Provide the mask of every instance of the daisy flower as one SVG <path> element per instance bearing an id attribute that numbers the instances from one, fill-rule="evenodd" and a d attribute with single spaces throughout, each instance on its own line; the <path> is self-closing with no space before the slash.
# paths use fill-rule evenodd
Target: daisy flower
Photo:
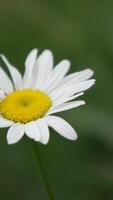
<path id="1" fill-rule="evenodd" d="M 77 135 L 74 129 L 63 119 L 52 114 L 75 108 L 86 103 L 82 100 L 75 101 L 76 98 L 84 94 L 83 92 L 91 87 L 95 83 L 95 79 L 90 79 L 94 73 L 91 69 L 87 69 L 67 75 L 66 75 L 70 67 L 70 61 L 66 60 L 63 60 L 54 67 L 53 66 L 53 56 L 51 50 L 45 50 L 37 57 L 38 51 L 37 49 L 33 49 L 28 55 L 25 61 L 25 71 L 23 77 L 20 73 L 7 59 L 4 55 L 0 55 L 1 58 L 5 64 L 8 69 L 10 74 L 10 78 L 0 66 L 0 128 L 9 127 L 7 135 L 7 140 L 8 144 L 13 144 L 19 141 L 23 136 L 25 134 L 30 138 L 40 143 L 47 144 L 50 136 L 49 131 L 49 127 L 51 127 L 62 136 L 70 140 L 77 140 Z"/>

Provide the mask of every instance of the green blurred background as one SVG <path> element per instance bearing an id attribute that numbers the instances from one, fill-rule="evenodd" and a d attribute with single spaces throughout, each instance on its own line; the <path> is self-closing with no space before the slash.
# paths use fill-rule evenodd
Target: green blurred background
<path id="1" fill-rule="evenodd" d="M 22 72 L 24 71 L 24 61 L 27 54 L 31 49 L 37 47 L 41 51 L 46 48 L 51 49 L 55 55 L 55 64 L 64 58 L 71 60 L 72 64 L 71 72 L 85 69 L 87 66 L 94 69 L 97 81 L 95 86 L 85 93 L 84 98 L 87 102 L 86 106 L 59 114 L 72 124 L 78 133 L 79 137 L 76 142 L 71 142 L 61 137 L 51 130 L 51 138 L 48 146 L 39 145 L 40 150 L 48 172 L 48 177 L 53 189 L 54 195 L 56 200 L 109 200 L 113 199 L 113 110 L 113 35 L 113 0 L 51 0 L 46 1 L 42 0 L 6 0 L 0 0 L 0 52 L 5 54 L 14 65 Z M 40 174 L 37 170 L 31 148 L 30 140 L 25 137 L 17 144 L 10 146 L 6 144 L 6 129 L 0 129 L 0 200 L 5 200 L 9 199 L 14 200 L 46 200 L 46 194 L 43 189 Z"/>

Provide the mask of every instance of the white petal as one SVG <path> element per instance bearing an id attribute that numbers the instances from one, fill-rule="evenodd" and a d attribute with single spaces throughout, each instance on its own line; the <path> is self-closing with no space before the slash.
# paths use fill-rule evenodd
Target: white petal
<path id="1" fill-rule="evenodd" d="M 13 125 L 9 128 L 7 135 L 7 140 L 8 144 L 12 144 L 16 143 L 23 137 L 25 130 L 24 129 L 24 125 L 19 123 L 17 123 Z"/>
<path id="2" fill-rule="evenodd" d="M 22 78 L 20 72 L 13 66 L 12 66 L 4 55 L 0 55 L 2 59 L 8 68 L 9 71 L 11 75 L 12 79 L 14 83 L 15 89 L 22 89 Z"/>
<path id="3" fill-rule="evenodd" d="M 72 101 L 74 102 L 63 103 L 63 104 L 51 107 L 51 108 L 47 113 L 47 115 L 55 113 L 60 112 L 74 108 L 78 107 L 85 104 L 85 101 Z"/>
<path id="4" fill-rule="evenodd" d="M 4 118 L 1 116 L 0 117 L 0 128 L 3 128 L 8 127 L 14 124 L 13 123 L 13 122 Z"/>
<path id="5" fill-rule="evenodd" d="M 48 77 L 47 84 L 45 81 L 44 90 L 45 91 L 49 92 L 57 86 L 66 74 L 68 71 L 70 67 L 70 61 L 66 60 L 62 60 L 59 64 L 57 64 L 55 68 L 53 70 Z"/>
<path id="6" fill-rule="evenodd" d="M 41 89 L 43 85 L 44 84 L 46 79 L 51 71 L 53 67 L 53 56 L 51 51 L 47 50 L 44 50 L 46 51 L 42 51 L 44 52 L 40 55 L 35 64 L 34 71 L 34 83 L 32 87 L 35 89 Z"/>
<path id="7" fill-rule="evenodd" d="M 10 79 L 3 69 L 0 67 L 0 89 L 4 90 L 6 93 L 9 93 L 13 91 L 13 85 Z"/>
<path id="8" fill-rule="evenodd" d="M 6 95 L 4 91 L 0 89 L 0 99 L 1 101 L 4 97 L 5 98 Z"/>
<path id="9" fill-rule="evenodd" d="M 27 57 L 25 61 L 25 66 L 29 68 L 29 67 L 33 67 L 35 63 L 37 56 L 38 50 L 36 49 L 32 49 L 34 50 L 31 50 Z"/>
<path id="10" fill-rule="evenodd" d="M 58 98 L 63 98 L 67 97 L 66 98 L 80 92 L 84 91 L 88 89 L 93 85 L 94 85 L 95 81 L 95 79 L 90 79 L 92 80 L 89 80 L 77 83 L 74 85 L 73 84 L 67 87 L 66 86 L 62 86 L 62 85 L 58 87 L 49 94 L 49 95 L 52 99 L 54 101 Z"/>
<path id="11" fill-rule="evenodd" d="M 65 96 L 63 99 L 63 95 L 61 99 L 61 97 L 57 99 L 53 102 L 53 106 L 56 106 L 61 104 L 72 100 L 84 94 L 84 92 L 82 92 L 68 97 L 66 98 Z"/>
<path id="12" fill-rule="evenodd" d="M 36 60 L 37 54 L 37 52 L 38 54 L 37 49 L 33 49 L 28 55 L 25 62 L 25 72 L 23 78 L 23 88 L 30 88 L 32 84 L 33 79 L 32 74 L 33 76 L 32 72 L 33 74 L 33 68 Z"/>
<path id="13" fill-rule="evenodd" d="M 40 138 L 40 142 L 43 144 L 47 144 L 49 140 L 49 131 L 46 121 L 44 119 L 40 119 L 38 120 L 37 121 L 37 125 L 39 129 L 41 137 Z"/>
<path id="14" fill-rule="evenodd" d="M 62 136 L 66 138 L 71 140 L 75 140 L 77 139 L 77 135 L 75 131 L 69 123 L 68 123 L 63 119 L 59 117 L 55 116 L 46 116 L 45 119 L 48 125 L 49 126 L 51 127 Z"/>
<path id="15" fill-rule="evenodd" d="M 70 83 L 74 81 L 75 82 L 79 82 L 84 81 L 92 77 L 94 73 L 94 71 L 88 68 L 89 69 L 81 70 L 83 71 L 73 73 L 67 76 L 63 79 L 62 83 L 64 83 L 68 82 L 68 85 L 70 80 Z"/>
<path id="16" fill-rule="evenodd" d="M 91 79 L 91 80 L 84 81 L 76 84 L 74 85 L 73 86 L 72 92 L 71 95 L 76 94 L 74 93 L 78 93 L 84 91 L 88 89 L 93 85 L 94 85 L 96 80 L 95 79 Z M 72 87 L 72 86 L 71 85 L 71 87 Z"/>
<path id="17" fill-rule="evenodd" d="M 0 89 L 0 96 L 5 94 L 4 90 Z"/>
<path id="18" fill-rule="evenodd" d="M 35 121 L 34 121 L 27 123 L 25 126 L 25 134 L 30 138 L 35 140 L 36 141 L 40 141 L 40 132 L 37 125 Z"/>

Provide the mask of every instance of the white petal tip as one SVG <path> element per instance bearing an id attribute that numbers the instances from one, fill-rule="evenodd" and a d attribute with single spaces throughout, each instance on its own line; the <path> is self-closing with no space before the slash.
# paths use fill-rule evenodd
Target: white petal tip
<path id="1" fill-rule="evenodd" d="M 71 63 L 69 60 L 65 59 L 62 61 L 66 63 L 65 64 L 69 65 L 70 67 Z"/>
<path id="2" fill-rule="evenodd" d="M 78 139 L 78 135 L 75 133 L 74 133 L 70 136 L 72 137 L 66 138 L 72 141 L 74 141 Z"/>
<path id="3" fill-rule="evenodd" d="M 35 48 L 33 49 L 32 50 L 32 54 L 37 55 L 38 54 L 38 50 L 39 49 Z"/>
<path id="4" fill-rule="evenodd" d="M 41 141 L 41 139 L 39 140 L 36 138 L 32 139 L 36 142 L 38 142 L 42 144 L 47 145 L 49 141 L 50 140 L 46 141 Z"/>
<path id="5" fill-rule="evenodd" d="M 16 142 L 10 141 L 9 137 L 8 139 L 7 137 L 7 144 L 10 145 L 17 143 Z"/>
<path id="6" fill-rule="evenodd" d="M 39 49 L 36 48 L 32 49 L 30 53 L 32 54 L 30 55 L 35 55 L 36 56 L 38 52 L 38 50 Z"/>
<path id="7" fill-rule="evenodd" d="M 83 101 L 82 100 L 81 105 L 85 105 L 86 103 L 87 102 Z"/>
<path id="8" fill-rule="evenodd" d="M 65 59 L 63 60 L 58 64 L 63 64 L 61 65 L 65 68 L 67 68 L 66 72 L 67 70 L 67 73 L 70 68 L 71 64 L 71 62 L 69 60 Z"/>
<path id="9" fill-rule="evenodd" d="M 5 63 L 6 61 L 6 59 L 4 55 L 2 54 L 0 54 L 0 56 Z"/>
<path id="10" fill-rule="evenodd" d="M 18 140 L 15 140 L 10 137 L 7 137 L 6 140 L 7 140 L 7 144 L 10 145 L 14 144 L 18 142 Z"/>
<path id="11" fill-rule="evenodd" d="M 42 52 L 47 55 L 52 55 L 52 54 L 51 50 L 47 49 L 46 49 Z"/>
<path id="12" fill-rule="evenodd" d="M 95 83 L 96 81 L 96 79 L 92 79 L 92 83 Z"/>
<path id="13" fill-rule="evenodd" d="M 96 79 L 92 79 L 92 81 L 90 87 L 94 85 L 96 81 Z"/>
<path id="14" fill-rule="evenodd" d="M 96 81 L 96 79 L 87 80 L 89 81 L 89 87 L 86 89 L 88 89 L 94 85 Z"/>
<path id="15" fill-rule="evenodd" d="M 45 138 L 45 141 L 44 138 L 42 140 L 41 137 L 39 142 L 42 144 L 47 145 L 49 142 L 49 138 Z"/>
<path id="16" fill-rule="evenodd" d="M 38 142 L 44 145 L 47 145 L 49 141 L 49 139 L 44 141 L 44 140 L 41 139 L 41 138 L 38 140 L 34 138 L 34 141 L 37 142 Z"/>
<path id="17" fill-rule="evenodd" d="M 49 141 L 45 142 L 42 142 L 40 141 L 41 144 L 46 145 L 47 145 Z"/>
<path id="18" fill-rule="evenodd" d="M 83 95 L 84 95 L 84 92 L 82 92 L 78 94 Z"/>
<path id="19" fill-rule="evenodd" d="M 31 52 L 34 53 L 32 52 L 37 53 L 38 51 L 38 49 L 37 48 L 33 48 L 30 52 Z"/>
<path id="20" fill-rule="evenodd" d="M 78 139 L 78 135 L 76 134 L 73 138 L 72 140 L 77 140 Z"/>
<path id="21" fill-rule="evenodd" d="M 36 48 L 32 49 L 32 51 L 37 52 L 38 50 L 39 49 Z"/>
<path id="22" fill-rule="evenodd" d="M 94 70 L 93 70 L 89 68 L 85 69 L 87 70 L 87 72 L 91 73 L 93 75 L 94 74 Z"/>

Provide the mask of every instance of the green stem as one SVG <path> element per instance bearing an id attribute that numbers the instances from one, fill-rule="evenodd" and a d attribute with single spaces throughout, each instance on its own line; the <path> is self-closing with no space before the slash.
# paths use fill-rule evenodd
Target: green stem
<path id="1" fill-rule="evenodd" d="M 38 144 L 36 142 L 32 141 L 32 145 L 36 160 L 37 164 L 39 167 L 42 178 L 45 188 L 46 191 L 48 196 L 48 200 L 54 200 L 51 188 L 49 183 L 48 180 L 44 164 L 39 151 Z"/>

